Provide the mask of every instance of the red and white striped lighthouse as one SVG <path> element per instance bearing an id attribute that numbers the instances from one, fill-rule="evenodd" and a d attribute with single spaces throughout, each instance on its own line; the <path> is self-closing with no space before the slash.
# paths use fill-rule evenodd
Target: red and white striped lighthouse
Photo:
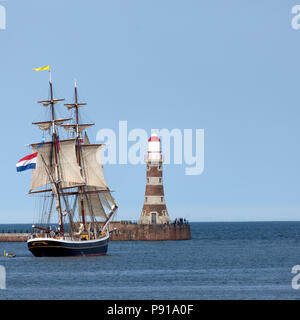
<path id="1" fill-rule="evenodd" d="M 142 211 L 138 224 L 160 224 L 171 223 L 168 213 L 166 205 L 164 193 L 162 171 L 163 157 L 161 151 L 160 139 L 154 132 L 148 140 L 148 153 L 145 159 L 147 166 L 146 183 L 146 187 L 144 203 Z"/>

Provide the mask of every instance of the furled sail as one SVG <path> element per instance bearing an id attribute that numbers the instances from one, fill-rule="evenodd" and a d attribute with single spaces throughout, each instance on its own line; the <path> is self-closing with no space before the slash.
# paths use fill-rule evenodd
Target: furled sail
<path id="1" fill-rule="evenodd" d="M 68 104 L 64 104 L 68 109 L 69 110 L 74 108 L 81 107 L 87 105 L 86 103 L 76 103 L 78 104 L 74 103 L 66 103 Z"/>
<path id="2" fill-rule="evenodd" d="M 45 121 L 43 122 L 35 122 L 32 124 L 37 125 L 38 125 L 39 129 L 44 131 L 48 130 L 52 127 L 53 123 L 53 121 Z M 60 119 L 54 120 L 55 125 L 59 126 L 63 125 L 64 122 L 72 119 L 67 118 L 69 119 Z"/>
<path id="3" fill-rule="evenodd" d="M 61 101 L 64 101 L 64 99 L 55 99 L 51 100 L 45 100 L 39 101 L 37 102 L 43 104 L 44 107 L 48 107 L 51 103 L 55 104 Z"/>
<path id="4" fill-rule="evenodd" d="M 80 167 L 78 165 L 75 150 L 75 139 L 70 140 L 64 140 L 60 141 L 60 149 L 57 155 L 58 156 L 59 172 L 60 175 L 59 178 L 63 185 L 80 184 L 84 184 L 84 181 L 81 175 L 80 171 Z M 53 142 L 47 142 L 38 148 L 38 144 L 32 145 L 33 152 L 38 152 L 37 162 L 36 165 L 36 169 L 32 170 L 32 177 L 30 190 L 33 190 L 45 185 L 52 183 L 49 176 L 49 172 L 54 179 L 56 179 L 55 174 L 55 164 L 53 148 Z"/>
<path id="5" fill-rule="evenodd" d="M 85 133 L 85 137 L 84 142 L 86 146 L 88 144 L 89 146 L 90 142 L 90 141 L 86 132 Z"/>
<path id="6" fill-rule="evenodd" d="M 97 187 L 101 189 L 108 189 L 104 176 L 102 166 L 102 152 L 101 145 L 90 144 L 88 145 L 81 145 L 82 161 L 82 166 L 83 174 L 86 180 L 86 185 L 89 186 Z"/>
<path id="7" fill-rule="evenodd" d="M 63 124 L 62 126 L 66 131 L 71 132 L 77 131 L 77 126 L 78 128 L 78 132 L 81 133 L 86 129 L 94 125 L 95 124 L 78 124 L 80 125 L 72 124 Z"/>

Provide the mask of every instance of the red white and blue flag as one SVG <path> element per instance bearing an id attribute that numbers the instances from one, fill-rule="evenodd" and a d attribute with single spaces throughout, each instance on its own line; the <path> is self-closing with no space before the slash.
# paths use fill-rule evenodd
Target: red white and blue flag
<path id="1" fill-rule="evenodd" d="M 35 153 L 34 153 L 25 157 L 18 161 L 18 162 L 16 165 L 17 172 L 20 172 L 29 169 L 34 169 L 36 168 L 36 164 L 38 152 L 37 152 Z"/>

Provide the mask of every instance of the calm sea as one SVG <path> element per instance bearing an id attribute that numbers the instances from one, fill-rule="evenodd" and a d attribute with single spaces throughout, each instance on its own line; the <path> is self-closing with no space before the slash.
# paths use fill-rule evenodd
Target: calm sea
<path id="1" fill-rule="evenodd" d="M 0 243 L 0 253 L 11 250 L 17 254 L 16 258 L 0 258 L 0 265 L 5 266 L 6 272 L 6 290 L 0 290 L 0 299 L 181 299 L 300 299 L 300 290 L 292 289 L 291 282 L 294 276 L 291 272 L 292 266 L 300 264 L 300 222 L 253 222 L 249 223 L 191 223 L 192 241 L 140 242 L 110 242 L 107 256 L 66 258 L 34 258 L 28 250 L 25 243 Z M 14 231 L 30 229 L 30 225 L 10 225 L 10 230 Z M 0 225 L 0 232 L 9 226 Z"/>

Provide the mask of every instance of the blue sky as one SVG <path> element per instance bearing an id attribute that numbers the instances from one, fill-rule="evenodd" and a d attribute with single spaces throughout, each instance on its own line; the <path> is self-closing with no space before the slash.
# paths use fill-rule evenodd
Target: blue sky
<path id="1" fill-rule="evenodd" d="M 205 171 L 200 176 L 185 176 L 185 165 L 164 165 L 165 193 L 170 218 L 183 217 L 193 221 L 300 220 L 300 98 L 300 32 L 291 28 L 291 10 L 297 1 L 265 0 L 194 0 L 146 0 L 33 1 L 7 0 L 0 2 L 6 9 L 7 28 L 0 31 L 0 96 L 2 143 L 0 223 L 33 222 L 33 199 L 26 194 L 29 188 L 30 172 L 16 173 L 15 163 L 30 152 L 26 144 L 40 141 L 42 135 L 30 122 L 41 119 L 42 107 L 35 101 L 48 97 L 48 74 L 32 72 L 32 68 L 50 64 L 52 69 L 55 96 L 71 100 L 73 96 L 73 78 L 78 79 L 80 98 L 89 104 L 83 115 L 97 124 L 90 134 L 93 141 L 99 128 L 110 128 L 118 131 L 118 120 L 128 120 L 128 129 L 142 128 L 148 131 L 153 128 L 205 129 Z M 145 165 L 106 165 L 105 172 L 119 206 L 118 219 L 138 219 L 143 205 L 145 186 Z"/>

